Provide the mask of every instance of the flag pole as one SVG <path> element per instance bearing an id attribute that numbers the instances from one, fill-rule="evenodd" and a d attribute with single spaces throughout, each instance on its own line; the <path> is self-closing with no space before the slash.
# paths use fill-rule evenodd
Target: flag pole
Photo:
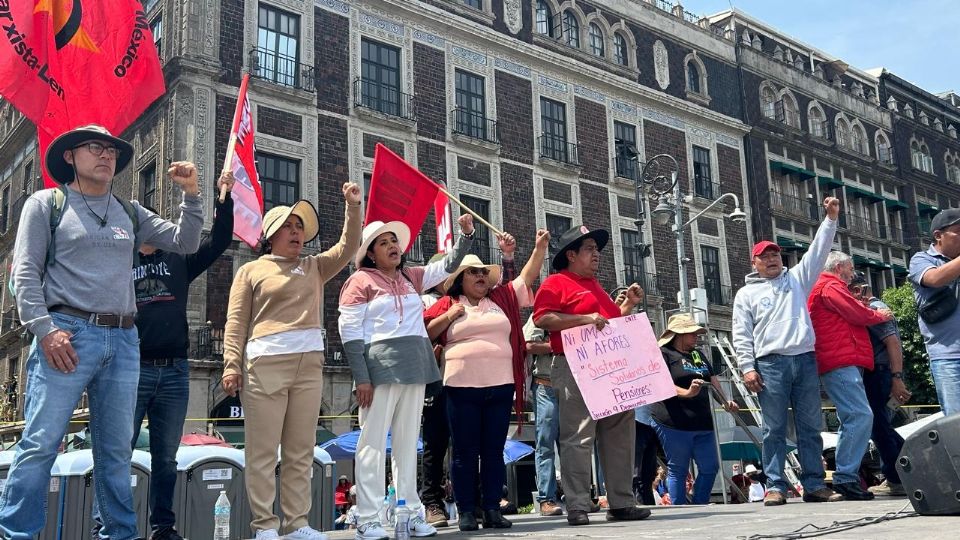
<path id="1" fill-rule="evenodd" d="M 439 191 L 445 194 L 449 199 L 457 204 L 476 219 L 478 220 L 489 229 L 493 231 L 497 235 L 503 235 L 503 232 L 491 224 L 485 219 L 467 206 L 448 191 L 440 184 L 436 182 Z"/>
<path id="2" fill-rule="evenodd" d="M 235 148 L 237 140 L 237 131 L 239 127 L 240 118 L 243 105 L 243 99 L 245 96 L 250 74 L 246 72 L 243 76 L 240 88 L 238 94 L 238 99 L 227 148 L 221 175 L 232 170 L 232 160 L 235 152 Z M 222 185 L 220 190 L 219 197 L 219 202 L 223 203 L 226 197 L 227 191 L 226 185 Z"/>

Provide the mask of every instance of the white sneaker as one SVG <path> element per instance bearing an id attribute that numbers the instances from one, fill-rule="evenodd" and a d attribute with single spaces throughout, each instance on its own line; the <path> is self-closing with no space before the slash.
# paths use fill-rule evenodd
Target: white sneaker
<path id="1" fill-rule="evenodd" d="M 286 534 L 283 538 L 285 540 L 327 540 L 327 535 L 324 534 L 308 526 L 305 526 Z"/>
<path id="2" fill-rule="evenodd" d="M 276 529 L 267 529 L 265 530 L 258 530 L 256 533 L 256 540 L 280 540 L 280 535 Z"/>
<path id="3" fill-rule="evenodd" d="M 414 515 L 409 522 L 410 537 L 431 537 L 437 535 L 437 529 L 431 525 L 426 523 L 423 518 L 418 515 Z"/>
<path id="4" fill-rule="evenodd" d="M 358 526 L 355 536 L 355 540 L 389 540 L 389 536 L 379 521 L 371 521 Z"/>

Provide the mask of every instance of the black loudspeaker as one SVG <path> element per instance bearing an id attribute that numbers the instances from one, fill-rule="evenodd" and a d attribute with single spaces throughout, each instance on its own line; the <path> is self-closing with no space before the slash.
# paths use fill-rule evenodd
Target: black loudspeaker
<path id="1" fill-rule="evenodd" d="M 939 419 L 916 431 L 906 440 L 896 465 L 904 488 L 914 509 L 919 513 L 925 515 L 960 515 L 960 414 Z"/>

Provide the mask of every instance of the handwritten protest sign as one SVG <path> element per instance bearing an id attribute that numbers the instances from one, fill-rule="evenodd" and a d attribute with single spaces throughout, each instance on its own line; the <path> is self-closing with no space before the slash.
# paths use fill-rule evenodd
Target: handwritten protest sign
<path id="1" fill-rule="evenodd" d="M 646 404 L 661 401 L 676 395 L 675 386 L 663 359 L 651 326 L 646 315 L 642 313 L 613 319 L 601 330 L 592 325 L 581 326 L 562 331 L 564 353 L 570 368 L 592 417 L 596 420 Z"/>

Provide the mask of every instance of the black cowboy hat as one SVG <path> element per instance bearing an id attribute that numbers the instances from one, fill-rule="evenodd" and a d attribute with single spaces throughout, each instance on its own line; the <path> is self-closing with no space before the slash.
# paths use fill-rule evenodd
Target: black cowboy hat
<path id="1" fill-rule="evenodd" d="M 73 166 L 65 161 L 63 153 L 86 141 L 102 141 L 111 143 L 119 149 L 119 153 L 116 159 L 115 175 L 123 171 L 132 159 L 133 155 L 133 148 L 131 144 L 113 135 L 104 127 L 94 124 L 89 124 L 66 132 L 58 136 L 49 146 L 44 157 L 44 162 L 48 173 L 55 181 L 61 184 L 67 184 L 73 182 L 75 178 L 75 172 Z"/>
<path id="2" fill-rule="evenodd" d="M 598 249 L 602 251 L 609 239 L 609 231 L 601 229 L 589 230 L 585 225 L 576 225 L 562 234 L 556 244 L 558 248 L 552 262 L 552 267 L 556 270 L 561 270 L 567 267 L 566 252 L 574 244 L 588 238 L 592 238 L 596 241 Z"/>

